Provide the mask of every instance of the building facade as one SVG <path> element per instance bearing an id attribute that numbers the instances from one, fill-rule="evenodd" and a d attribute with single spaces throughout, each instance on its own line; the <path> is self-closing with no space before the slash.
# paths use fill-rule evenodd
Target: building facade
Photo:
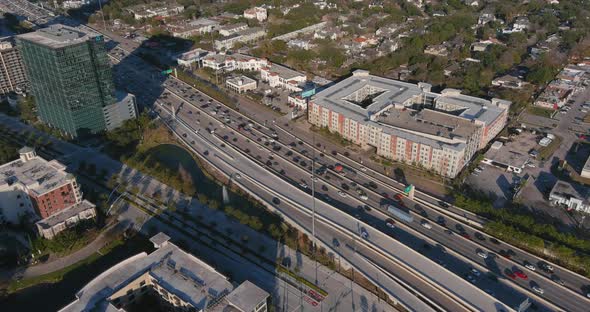
<path id="1" fill-rule="evenodd" d="M 82 220 L 93 218 L 96 214 L 94 205 L 82 199 L 82 193 L 75 177 L 66 171 L 66 166 L 55 160 L 48 161 L 38 156 L 32 148 L 24 147 L 19 151 L 20 155 L 19 159 L 7 163 L 0 166 L 0 174 L 3 178 L 0 182 L 0 217 L 2 222 L 19 223 L 23 218 L 27 218 L 31 221 L 39 220 L 36 225 L 40 235 L 47 238 L 52 238 L 58 233 Z"/>
<path id="2" fill-rule="evenodd" d="M 11 92 L 20 92 L 26 88 L 28 82 L 21 56 L 17 48 L 9 41 L 0 42 L 0 94 L 5 94 Z"/>
<path id="3" fill-rule="evenodd" d="M 439 94 L 430 91 L 430 85 L 421 83 L 417 85 L 370 75 L 367 71 L 357 70 L 352 76 L 316 94 L 308 103 L 308 121 L 317 127 L 324 127 L 350 141 L 365 148 L 374 147 L 377 154 L 386 158 L 422 167 L 447 177 L 455 177 L 479 149 L 484 148 L 502 129 L 506 124 L 510 102 L 497 99 L 489 101 L 460 94 L 459 90 L 445 89 Z"/>
<path id="4" fill-rule="evenodd" d="M 84 286 L 76 295 L 76 299 L 59 312 L 80 311 L 124 311 L 131 305 L 139 302 L 147 296 L 156 297 L 161 311 L 201 311 L 220 312 L 227 311 L 264 312 L 268 311 L 267 303 L 269 294 L 251 282 L 246 281 L 236 287 L 226 277 L 198 258 L 184 251 L 169 241 L 169 237 L 162 232 L 149 239 L 157 249 L 149 254 L 143 252 L 117 264 L 101 274 Z"/>
<path id="5" fill-rule="evenodd" d="M 103 113 L 103 107 L 116 103 L 115 92 L 111 69 L 102 35 L 84 32 L 79 29 L 73 28 L 58 24 L 30 33 L 18 36 L 17 40 L 31 85 L 32 92 L 35 98 L 39 117 L 42 121 L 74 137 L 82 135 L 98 133 L 106 129 L 106 125 Z"/>
<path id="6" fill-rule="evenodd" d="M 136 117 L 137 109 L 128 105 L 129 101 L 122 103 L 118 101 L 114 86 L 113 77 L 103 37 L 101 34 L 57 24 L 37 31 L 17 36 L 17 42 L 30 83 L 32 93 L 35 99 L 39 118 L 44 122 L 73 137 L 83 136 L 97 133 L 114 128 L 112 120 L 123 120 Z M 128 110 L 117 109 L 122 106 L 129 106 Z M 123 113 L 117 117 L 113 114 L 117 112 Z"/>
<path id="7" fill-rule="evenodd" d="M 297 92 L 302 91 L 301 85 L 305 83 L 307 79 L 306 75 L 298 72 L 289 68 L 274 63 L 269 66 L 261 68 L 260 71 L 262 81 L 268 82 L 271 87 L 276 88 L 281 88 L 293 92 Z"/>
<path id="8" fill-rule="evenodd" d="M 257 86 L 257 84 L 256 80 L 250 78 L 245 76 L 240 76 L 238 77 L 230 78 L 226 80 L 226 87 L 238 93 L 243 93 L 251 90 L 255 90 Z"/>
<path id="9" fill-rule="evenodd" d="M 133 119 L 137 118 L 138 110 L 136 101 L 136 97 L 132 94 L 118 90 L 116 91 L 117 101 L 113 104 L 103 107 L 103 113 L 105 120 L 106 130 L 110 131 L 121 126 L 126 120 Z"/>

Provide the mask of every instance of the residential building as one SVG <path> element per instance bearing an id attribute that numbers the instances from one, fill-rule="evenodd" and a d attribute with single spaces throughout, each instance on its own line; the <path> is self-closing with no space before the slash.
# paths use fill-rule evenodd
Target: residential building
<path id="1" fill-rule="evenodd" d="M 215 40 L 214 43 L 215 49 L 219 51 L 224 50 L 232 49 L 237 42 L 246 44 L 255 42 L 259 40 L 265 36 L 266 32 L 263 28 L 259 27 L 253 27 L 244 29 L 225 37 Z"/>
<path id="2" fill-rule="evenodd" d="M 568 211 L 573 210 L 579 211 L 585 213 L 590 213 L 590 204 L 588 198 L 587 190 L 582 188 L 582 186 L 578 185 L 573 185 L 564 181 L 558 180 L 552 189 L 549 196 L 549 200 L 552 205 L 557 205 L 564 206 Z"/>
<path id="3" fill-rule="evenodd" d="M 448 56 L 449 53 L 447 47 L 443 44 L 439 44 L 441 45 L 435 45 L 429 46 L 424 49 L 424 53 L 427 54 L 431 55 L 444 57 Z"/>
<path id="4" fill-rule="evenodd" d="M 271 87 L 276 88 L 282 88 L 294 92 L 302 91 L 301 85 L 307 81 L 306 75 L 298 72 L 289 68 L 274 63 L 269 66 L 261 68 L 260 71 L 262 81 L 268 82 Z"/>
<path id="5" fill-rule="evenodd" d="M 86 5 L 89 5 L 93 3 L 96 3 L 96 0 L 65 0 L 61 3 L 61 7 L 64 9 L 78 9 Z"/>
<path id="6" fill-rule="evenodd" d="M 219 28 L 219 34 L 223 36 L 229 36 L 237 33 L 244 30 L 248 29 L 248 25 L 244 23 L 235 23 L 233 24 L 227 24 Z"/>
<path id="7" fill-rule="evenodd" d="M 216 21 L 204 18 L 201 18 L 187 23 L 179 24 L 172 24 L 168 26 L 169 29 L 174 37 L 185 38 L 185 39 L 196 35 L 200 35 L 210 33 L 217 29 L 219 27 L 220 23 Z"/>
<path id="8" fill-rule="evenodd" d="M 210 68 L 216 70 L 222 70 L 226 72 L 230 72 L 236 70 L 258 71 L 264 67 L 270 66 L 270 62 L 268 60 L 247 55 L 235 53 L 236 54 L 211 54 L 204 58 L 202 62 L 204 68 Z"/>
<path id="9" fill-rule="evenodd" d="M 522 17 L 517 17 L 516 19 L 510 28 L 505 29 L 501 32 L 508 34 L 516 32 L 521 32 L 525 31 L 529 28 L 530 24 L 528 18 L 524 16 L 520 16 Z"/>
<path id="10" fill-rule="evenodd" d="M 83 219 L 91 218 L 95 215 L 94 206 L 82 199 L 82 194 L 74 176 L 66 171 L 66 166 L 55 160 L 48 161 L 37 155 L 34 149 L 27 147 L 19 149 L 19 158 L 0 166 L 0 210 L 0 218 L 2 222 L 19 223 L 23 218 L 27 218 L 31 221 L 42 219 L 37 227 L 41 236 L 51 238 L 59 232 Z M 51 218 L 58 215 L 62 217 Z"/>
<path id="11" fill-rule="evenodd" d="M 492 85 L 505 88 L 516 89 L 521 89 L 524 85 L 528 84 L 527 83 L 518 77 L 508 74 L 507 74 L 494 79 L 492 82 Z"/>
<path id="12" fill-rule="evenodd" d="M 251 90 L 255 90 L 257 86 L 257 81 L 246 76 L 240 75 L 242 76 L 234 77 L 230 78 L 226 80 L 226 87 L 238 93 L 243 93 Z"/>
<path id="13" fill-rule="evenodd" d="M 294 49 L 299 49 L 308 50 L 314 47 L 314 45 L 310 43 L 310 41 L 309 40 L 293 39 L 289 41 L 288 40 L 287 45 L 288 47 Z"/>
<path id="14" fill-rule="evenodd" d="M 345 36 L 346 34 L 347 33 L 337 28 L 331 28 L 329 29 L 320 29 L 315 31 L 313 37 L 315 39 L 329 39 L 334 41 L 339 39 Z"/>
<path id="15" fill-rule="evenodd" d="M 135 19 L 138 20 L 154 17 L 167 17 L 175 15 L 184 12 L 184 6 L 177 4 L 173 2 L 167 3 L 154 2 L 149 4 L 143 5 L 139 5 L 126 9 L 128 11 L 133 14 Z"/>
<path id="16" fill-rule="evenodd" d="M 261 7 L 253 7 L 255 8 L 246 9 L 243 13 L 244 18 L 249 19 L 256 19 L 260 22 L 266 21 L 267 17 L 267 11 L 265 8 Z"/>
<path id="17" fill-rule="evenodd" d="M 483 26 L 487 24 L 496 20 L 495 15 L 494 13 L 490 12 L 485 12 L 481 14 L 478 19 L 478 26 Z"/>
<path id="18" fill-rule="evenodd" d="M 77 137 L 101 132 L 108 129 L 105 113 L 105 108 L 117 103 L 112 73 L 103 36 L 87 29 L 75 28 L 59 24 L 55 24 L 37 31 L 17 36 L 17 44 L 22 57 L 35 101 L 39 118 L 44 122 L 73 137 Z"/>
<path id="19" fill-rule="evenodd" d="M 21 56 L 17 48 L 9 41 L 0 42 L 0 94 L 6 94 L 12 92 L 20 92 L 27 88 L 26 87 L 28 82 Z"/>
<path id="20" fill-rule="evenodd" d="M 103 114 L 105 119 L 106 129 L 108 132 L 119 127 L 127 120 L 137 118 L 138 110 L 136 101 L 136 97 L 132 94 L 120 90 L 116 90 L 116 102 L 110 105 L 103 107 Z"/>
<path id="21" fill-rule="evenodd" d="M 131 304 L 140 302 L 148 296 L 157 297 L 160 305 L 159 310 L 172 311 L 205 311 L 216 312 L 229 311 L 262 312 L 268 311 L 267 302 L 270 294 L 247 280 L 236 287 L 228 279 L 228 278 L 200 259 L 184 251 L 169 241 L 169 237 L 162 232 L 149 239 L 157 249 L 149 254 L 143 252 L 129 258 L 115 265 L 96 277 L 82 288 L 76 295 L 76 299 L 59 312 L 80 311 L 126 311 Z"/>
<path id="22" fill-rule="evenodd" d="M 367 71 L 357 70 L 349 77 L 317 93 L 308 103 L 308 118 L 310 123 L 319 127 L 325 127 L 350 141 L 363 147 L 376 147 L 378 155 L 402 162 L 415 164 L 431 170 L 447 177 L 455 177 L 477 151 L 485 147 L 487 143 L 499 133 L 506 124 L 510 102 L 498 99 L 486 100 L 460 94 L 459 90 L 445 89 L 439 94 L 430 91 L 430 85 L 424 83 L 412 84 L 371 75 Z"/>

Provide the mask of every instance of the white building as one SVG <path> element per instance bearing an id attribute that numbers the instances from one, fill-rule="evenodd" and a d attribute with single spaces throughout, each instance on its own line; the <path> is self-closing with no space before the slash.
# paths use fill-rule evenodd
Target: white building
<path id="1" fill-rule="evenodd" d="M 270 62 L 268 60 L 238 53 L 229 55 L 223 54 L 217 54 L 209 55 L 203 59 L 202 63 L 204 68 L 210 68 L 214 70 L 222 70 L 226 72 L 230 72 L 236 70 L 258 71 L 264 67 L 270 66 Z"/>
<path id="2" fill-rule="evenodd" d="M 236 286 L 225 276 L 203 261 L 173 244 L 168 236 L 163 233 L 159 233 L 150 239 L 156 250 L 149 254 L 142 252 L 124 260 L 104 271 L 84 286 L 75 296 L 75 300 L 62 308 L 59 312 L 99 311 L 127 311 L 131 305 L 146 296 L 155 296 L 158 300 L 153 310 L 172 311 L 207 311 L 264 312 L 268 311 L 267 302 L 270 294 L 248 281 L 244 282 Z"/>
<path id="3" fill-rule="evenodd" d="M 287 42 L 287 46 L 290 48 L 308 50 L 314 47 L 314 45 L 310 43 L 310 41 L 309 40 L 293 39 Z"/>
<path id="4" fill-rule="evenodd" d="M 257 86 L 257 84 L 256 80 L 250 78 L 242 75 L 241 76 L 230 78 L 226 80 L 226 87 L 238 93 L 243 93 L 251 90 L 255 90 Z"/>
<path id="5" fill-rule="evenodd" d="M 303 89 L 299 86 L 306 82 L 307 78 L 305 74 L 300 73 L 296 71 L 280 65 L 273 64 L 270 66 L 261 68 L 260 72 L 262 81 L 268 82 L 271 87 L 276 88 L 282 88 L 288 90 L 292 92 L 298 92 Z"/>
<path id="6" fill-rule="evenodd" d="M 192 36 L 205 34 L 210 33 L 217 29 L 220 25 L 219 22 L 209 19 L 202 18 L 183 24 L 173 24 L 168 27 L 174 37 L 184 38 L 188 38 Z"/>
<path id="7" fill-rule="evenodd" d="M 209 55 L 210 51 L 205 50 L 197 48 L 197 49 L 182 53 L 174 57 L 174 60 L 180 65 L 185 67 L 189 67 L 196 62 L 198 66 L 199 66 L 204 59 Z"/>
<path id="8" fill-rule="evenodd" d="M 116 93 L 117 101 L 113 104 L 103 107 L 103 111 L 105 118 L 106 128 L 107 132 L 119 127 L 127 120 L 136 118 L 138 110 L 137 108 L 136 97 L 132 94 L 119 90 L 117 90 Z"/>
<path id="9" fill-rule="evenodd" d="M 237 32 L 225 37 L 215 40 L 214 43 L 215 49 L 219 51 L 224 50 L 228 50 L 234 47 L 235 43 L 242 43 L 246 44 L 255 42 L 261 39 L 266 35 L 266 31 L 260 27 L 254 27 L 248 28 Z"/>
<path id="10" fill-rule="evenodd" d="M 152 5 L 140 5 L 132 7 L 126 10 L 133 14 L 135 19 L 139 20 L 147 18 L 159 16 L 160 17 L 167 17 L 175 15 L 180 13 L 184 11 L 184 6 L 175 4 L 168 4 L 161 7 L 159 3 L 155 3 Z"/>
<path id="11" fill-rule="evenodd" d="M 590 204 L 588 200 L 587 191 L 583 190 L 578 191 L 573 185 L 563 181 L 559 180 L 552 189 L 549 196 L 549 200 L 552 205 L 560 205 L 566 207 L 567 210 L 574 210 L 586 213 L 590 213 Z M 586 194 L 582 194 L 582 192 Z"/>
<path id="12" fill-rule="evenodd" d="M 244 30 L 248 29 L 248 25 L 244 23 L 236 23 L 234 24 L 230 24 L 224 25 L 219 28 L 219 34 L 223 36 L 229 36 Z"/>
<path id="13" fill-rule="evenodd" d="M 265 21 L 267 18 L 267 11 L 265 8 L 261 7 L 253 7 L 255 8 L 246 9 L 243 13 L 244 18 L 249 19 L 256 19 L 260 22 Z"/>

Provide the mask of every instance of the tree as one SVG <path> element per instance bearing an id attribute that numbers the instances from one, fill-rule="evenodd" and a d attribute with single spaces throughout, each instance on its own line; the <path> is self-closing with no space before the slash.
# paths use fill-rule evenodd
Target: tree
<path id="1" fill-rule="evenodd" d="M 17 105 L 19 113 L 21 120 L 22 120 L 30 124 L 37 122 L 37 118 L 35 102 L 33 97 L 32 96 L 28 96 L 21 100 Z"/>

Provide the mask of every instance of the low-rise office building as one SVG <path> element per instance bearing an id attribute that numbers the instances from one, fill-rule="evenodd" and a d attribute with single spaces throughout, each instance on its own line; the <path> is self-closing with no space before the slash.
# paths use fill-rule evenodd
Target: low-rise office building
<path id="1" fill-rule="evenodd" d="M 430 91 L 430 85 L 423 83 L 415 84 L 374 76 L 363 70 L 356 70 L 352 76 L 321 91 L 312 97 L 308 104 L 308 121 L 317 127 L 325 127 L 346 139 L 365 148 L 371 147 L 376 148 L 377 154 L 389 159 L 412 164 L 432 170 L 446 177 L 455 177 L 470 160 L 477 150 L 484 148 L 490 140 L 496 136 L 506 124 L 510 102 L 496 99 L 490 101 L 461 94 L 458 90 L 446 89 L 439 94 Z"/>
<path id="2" fill-rule="evenodd" d="M 269 66 L 261 68 L 260 71 L 262 81 L 268 82 L 271 87 L 276 88 L 282 88 L 288 90 L 292 92 L 297 92 L 302 91 L 301 85 L 307 81 L 306 75 L 298 72 L 289 68 L 274 63 Z"/>
<path id="3" fill-rule="evenodd" d="M 211 20 L 209 19 L 201 18 L 187 23 L 181 24 L 173 24 L 168 27 L 171 31 L 174 37 L 184 38 L 188 38 L 192 36 L 205 34 L 210 33 L 217 29 L 220 24 L 218 21 Z"/>
<path id="4" fill-rule="evenodd" d="M 59 311 L 63 312 L 77 311 L 126 311 L 131 305 L 136 304 L 148 297 L 156 298 L 163 311 L 198 311 L 221 312 L 229 311 L 260 312 L 268 311 L 267 303 L 269 294 L 249 281 L 245 281 L 239 285 L 232 284 L 226 277 L 198 258 L 184 251 L 169 241 L 169 237 L 162 232 L 149 239 L 157 249 L 149 254 L 143 252 L 127 259 L 110 268 L 95 278 L 87 284 L 77 293 L 74 301 Z"/>
<path id="5" fill-rule="evenodd" d="M 197 67 L 201 65 L 204 59 L 209 55 L 210 51 L 205 50 L 197 48 L 193 50 L 176 55 L 173 59 L 181 66 L 189 67 L 196 63 Z"/>
<path id="6" fill-rule="evenodd" d="M 203 68 L 210 68 L 214 70 L 221 70 L 226 72 L 230 72 L 236 70 L 258 71 L 264 67 L 270 66 L 270 62 L 266 59 L 262 58 L 258 58 L 251 56 L 237 53 L 231 54 L 211 54 L 204 58 L 202 62 Z"/>
<path id="7" fill-rule="evenodd" d="M 36 224 L 40 235 L 47 238 L 51 238 L 56 234 L 83 219 L 92 218 L 96 213 L 93 205 L 83 200 L 81 191 L 75 177 L 66 171 L 66 166 L 55 160 L 48 161 L 36 155 L 35 150 L 26 146 L 19 151 L 20 158 L 0 166 L 0 212 L 1 222 L 19 223 L 22 218 L 27 218 L 31 221 L 42 219 Z"/>
<path id="8" fill-rule="evenodd" d="M 242 75 L 242 76 L 237 77 L 233 77 L 226 80 L 226 85 L 229 89 L 239 93 L 243 93 L 251 90 L 255 90 L 257 86 L 257 84 L 256 80 L 250 78 Z"/>
<path id="9" fill-rule="evenodd" d="M 223 36 L 229 36 L 237 33 L 244 30 L 248 29 L 248 25 L 244 23 L 236 23 L 232 24 L 228 24 L 224 25 L 219 28 L 219 34 Z"/>
<path id="10" fill-rule="evenodd" d="M 215 49 L 219 51 L 222 50 L 227 50 L 233 48 L 236 43 L 244 43 L 244 44 L 256 42 L 265 36 L 266 32 L 263 28 L 259 27 L 253 27 L 251 28 L 247 28 L 231 34 L 225 37 L 215 40 L 214 43 Z"/>
<path id="11" fill-rule="evenodd" d="M 249 19 L 256 19 L 260 22 L 265 21 L 267 18 L 267 11 L 265 8 L 261 7 L 253 7 L 255 8 L 246 9 L 243 13 L 244 18 Z"/>

